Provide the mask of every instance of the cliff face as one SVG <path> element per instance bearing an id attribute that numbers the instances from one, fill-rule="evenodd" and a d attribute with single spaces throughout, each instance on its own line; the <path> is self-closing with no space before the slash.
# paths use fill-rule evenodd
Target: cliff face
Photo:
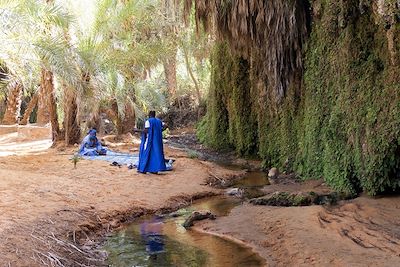
<path id="1" fill-rule="evenodd" d="M 400 1 L 388 0 L 341 0 L 287 1 L 288 5 L 282 7 L 279 0 L 270 0 L 275 9 L 245 7 L 235 13 L 235 6 L 239 1 L 232 2 L 224 9 L 231 11 L 224 13 L 226 18 L 242 16 L 247 11 L 252 16 L 246 16 L 250 30 L 241 31 L 232 39 L 233 23 L 220 23 L 231 26 L 219 32 L 221 43 L 215 47 L 212 57 L 213 72 L 208 105 L 208 114 L 200 126 L 199 135 L 203 141 L 214 147 L 233 147 L 241 154 L 259 154 L 268 166 L 284 166 L 297 172 L 305 179 L 324 177 L 329 184 L 343 191 L 368 191 L 371 195 L 400 188 L 400 63 L 399 59 L 400 45 Z M 267 41 L 254 43 L 255 38 L 243 39 L 249 33 L 254 37 L 261 30 Z M 256 22 L 263 16 L 267 18 L 263 21 L 271 26 L 261 28 Z M 281 23 L 291 26 L 284 27 L 287 31 L 276 31 Z M 265 34 L 274 29 L 274 34 Z M 241 39 L 240 45 L 234 44 Z M 208 13 L 213 13 L 212 6 Z"/>

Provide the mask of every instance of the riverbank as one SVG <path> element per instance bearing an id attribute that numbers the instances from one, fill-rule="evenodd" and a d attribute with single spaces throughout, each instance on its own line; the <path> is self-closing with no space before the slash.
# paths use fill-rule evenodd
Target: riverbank
<path id="1" fill-rule="evenodd" d="M 82 160 L 78 162 L 76 170 L 70 160 L 74 149 L 59 148 L 46 150 L 40 154 L 0 157 L 0 205 L 1 209 L 0 220 L 0 266 L 80 266 L 103 266 L 104 253 L 96 248 L 96 239 L 141 215 L 157 212 L 167 212 L 189 204 L 193 200 L 220 193 L 222 191 L 203 185 L 210 175 L 226 179 L 230 179 L 242 174 L 242 171 L 226 170 L 210 162 L 204 163 L 196 159 L 190 159 L 184 151 L 166 148 L 167 158 L 176 158 L 174 171 L 156 175 L 150 174 L 144 175 L 128 169 L 127 166 L 115 167 L 106 162 Z M 115 149 L 126 152 L 133 147 L 125 145 Z"/>
<path id="2" fill-rule="evenodd" d="M 197 224 L 195 230 L 224 237 L 241 242 L 251 247 L 265 259 L 269 266 L 386 266 L 400 266 L 400 233 L 398 219 L 400 215 L 400 197 L 390 197 L 375 199 L 363 196 L 356 199 L 342 202 L 334 206 L 280 207 L 257 206 L 246 204 L 234 208 L 228 216 L 218 218 L 214 221 L 204 221 Z"/>

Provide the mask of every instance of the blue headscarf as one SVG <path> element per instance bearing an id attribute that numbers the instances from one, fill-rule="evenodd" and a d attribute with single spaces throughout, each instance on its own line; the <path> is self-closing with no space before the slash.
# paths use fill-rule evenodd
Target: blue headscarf
<path id="1" fill-rule="evenodd" d="M 94 129 L 90 129 L 88 132 L 89 135 L 92 136 L 96 136 L 97 131 Z"/>

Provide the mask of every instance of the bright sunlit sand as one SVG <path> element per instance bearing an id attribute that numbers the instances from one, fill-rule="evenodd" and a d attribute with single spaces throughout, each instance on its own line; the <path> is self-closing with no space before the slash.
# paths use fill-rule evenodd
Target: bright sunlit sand
<path id="1" fill-rule="evenodd" d="M 52 143 L 50 133 L 50 129 L 47 127 L 25 126 L 8 126 L 0 125 L 0 156 L 21 155 L 35 154 L 40 153 L 46 150 L 51 147 Z M 16 132 L 8 132 L 16 129 Z"/>

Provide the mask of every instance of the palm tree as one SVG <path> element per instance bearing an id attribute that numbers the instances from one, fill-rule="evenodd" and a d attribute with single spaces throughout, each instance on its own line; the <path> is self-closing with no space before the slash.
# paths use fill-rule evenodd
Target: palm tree
<path id="1" fill-rule="evenodd" d="M 36 88 L 36 84 L 41 83 L 38 99 L 38 122 L 43 124 L 51 121 L 54 135 L 54 139 L 59 131 L 55 102 L 54 91 L 53 72 L 63 79 L 74 82 L 70 77 L 74 77 L 74 73 L 70 69 L 65 67 L 68 60 L 65 53 L 61 53 L 67 46 L 60 37 L 62 32 L 61 29 L 68 27 L 71 17 L 58 6 L 45 4 L 37 0 L 30 0 L 8 1 L 4 0 L 0 2 L 0 19 L 4 25 L 4 29 L 0 34 L 0 39 L 3 44 L 0 49 L 0 57 L 10 71 L 8 76 L 18 78 L 25 89 Z"/>
<path id="2" fill-rule="evenodd" d="M 22 87 L 19 81 L 17 80 L 11 81 L 13 82 L 8 83 L 8 87 L 7 104 L 4 116 L 2 123 L 8 125 L 17 124 L 20 112 L 21 101 L 22 91 Z"/>
<path id="3" fill-rule="evenodd" d="M 28 124 L 30 117 L 35 107 L 37 106 L 38 102 L 38 95 L 39 94 L 35 93 L 30 100 L 28 104 L 26 109 L 25 110 L 23 117 L 19 123 L 19 124 L 24 125 Z"/>
<path id="4" fill-rule="evenodd" d="M 21 88 L 33 96 L 21 123 L 27 123 L 30 114 L 36 105 L 38 106 L 38 124 L 44 124 L 51 122 L 54 140 L 62 138 L 68 144 L 76 143 L 79 138 L 82 121 L 92 118 L 97 120 L 100 110 L 108 110 L 120 134 L 132 129 L 138 109 L 147 101 L 136 94 L 136 83 L 143 79 L 143 73 L 164 62 L 174 68 L 174 58 L 169 55 L 176 55 L 177 47 L 176 34 L 165 36 L 166 29 L 172 29 L 177 21 L 170 19 L 159 6 L 160 0 L 131 1 L 105 0 L 99 1 L 93 26 L 85 30 L 79 28 L 69 13 L 59 6 L 39 0 L 22 0 L 14 1 L 0 0 L 0 20 L 5 23 L 5 31 L 0 32 L 0 39 L 3 45 L 0 49 L 0 58 L 10 70 L 8 76 L 20 80 Z M 58 112 L 62 115 L 63 123 L 59 123 Z M 176 79 L 169 79 L 171 85 L 176 83 Z M 64 103 L 57 109 L 57 101 Z"/>
<path id="5" fill-rule="evenodd" d="M 179 33 L 179 29 L 182 23 L 181 17 L 179 16 L 180 6 L 178 2 L 173 0 L 161 0 L 161 6 L 162 12 L 166 21 L 166 25 L 162 29 L 162 38 L 167 40 L 171 45 L 171 53 L 165 56 L 165 58 L 163 61 L 164 70 L 167 86 L 169 98 L 172 99 L 176 98 L 177 88 L 178 87 L 177 82 L 176 72 L 177 62 L 178 42 L 176 41 Z"/>
<path id="6" fill-rule="evenodd" d="M 292 82 L 297 80 L 296 75 L 303 69 L 303 45 L 308 36 L 308 21 L 309 5 L 308 1 L 218 1 L 186 0 L 185 5 L 185 14 L 187 21 L 194 12 L 196 25 L 201 26 L 207 31 L 214 30 L 220 41 L 227 42 L 238 55 L 252 59 L 253 69 L 260 73 L 260 85 L 268 91 L 268 95 L 276 104 L 280 104 Z M 267 95 L 262 91 L 259 96 L 264 99 Z"/>
<path id="7" fill-rule="evenodd" d="M 116 125 L 117 130 L 119 134 L 129 131 L 133 128 L 135 121 L 135 111 L 138 107 L 137 102 L 139 101 L 135 93 L 135 83 L 143 78 L 143 72 L 162 62 L 165 57 L 171 50 L 170 43 L 162 39 L 160 32 L 165 23 L 161 11 L 157 7 L 158 1 L 154 0 L 121 2 L 108 0 L 99 1 L 94 24 L 90 35 L 81 39 L 82 41 L 78 48 L 84 56 L 86 68 L 91 78 L 91 87 L 95 90 L 90 90 L 96 98 L 101 100 L 103 107 L 93 106 L 95 114 L 101 110 L 108 110 L 108 114 Z M 93 53 L 87 51 L 97 51 Z"/>

